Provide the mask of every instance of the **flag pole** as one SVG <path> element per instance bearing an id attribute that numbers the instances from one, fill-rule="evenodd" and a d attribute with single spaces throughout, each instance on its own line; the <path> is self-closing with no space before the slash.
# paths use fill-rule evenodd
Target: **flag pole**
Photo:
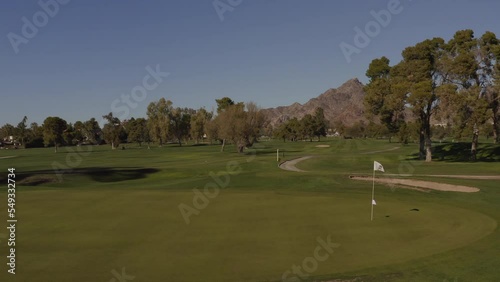
<path id="1" fill-rule="evenodd" d="M 374 183 L 375 173 L 375 169 L 373 169 L 373 179 L 372 194 L 371 209 L 371 221 L 373 221 L 374 205 L 373 206 L 374 196 Z"/>

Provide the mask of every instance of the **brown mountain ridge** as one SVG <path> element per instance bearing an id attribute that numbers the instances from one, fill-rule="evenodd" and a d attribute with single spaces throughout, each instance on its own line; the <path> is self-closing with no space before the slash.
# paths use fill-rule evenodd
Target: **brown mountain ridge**
<path id="1" fill-rule="evenodd" d="M 267 115 L 268 119 L 273 126 L 278 125 L 285 121 L 295 117 L 300 119 L 307 114 L 313 114 L 316 108 L 321 107 L 324 111 L 325 117 L 329 122 L 342 121 L 346 126 L 350 126 L 359 121 L 366 121 L 364 110 L 363 101 L 365 94 L 363 89 L 364 85 L 356 78 L 349 80 L 336 89 L 330 89 L 317 97 L 311 99 L 303 105 L 299 103 L 295 103 L 289 106 L 280 106 L 280 107 L 264 109 L 264 113 Z"/>

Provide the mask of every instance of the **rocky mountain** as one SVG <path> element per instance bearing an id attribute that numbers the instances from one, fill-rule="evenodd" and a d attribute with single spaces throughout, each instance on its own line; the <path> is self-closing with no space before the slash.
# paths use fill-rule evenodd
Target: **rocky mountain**
<path id="1" fill-rule="evenodd" d="M 363 101 L 365 93 L 363 89 L 363 85 L 356 77 L 346 82 L 337 89 L 330 89 L 317 97 L 311 99 L 303 105 L 296 103 L 289 106 L 282 106 L 275 108 L 264 109 L 264 111 L 273 126 L 283 122 L 294 117 L 301 118 L 307 114 L 313 114 L 317 107 L 323 108 L 326 119 L 330 121 L 342 121 L 346 126 L 350 126 L 356 122 L 361 120 L 365 121 Z"/>

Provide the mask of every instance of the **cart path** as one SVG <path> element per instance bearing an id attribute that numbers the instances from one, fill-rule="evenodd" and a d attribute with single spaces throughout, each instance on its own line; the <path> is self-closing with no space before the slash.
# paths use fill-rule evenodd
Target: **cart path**
<path id="1" fill-rule="evenodd" d="M 304 157 L 303 157 L 287 161 L 284 162 L 279 165 L 280 168 L 284 170 L 298 172 L 306 172 L 306 171 L 299 169 L 295 166 L 300 162 L 311 158 L 314 156 L 306 156 Z"/>

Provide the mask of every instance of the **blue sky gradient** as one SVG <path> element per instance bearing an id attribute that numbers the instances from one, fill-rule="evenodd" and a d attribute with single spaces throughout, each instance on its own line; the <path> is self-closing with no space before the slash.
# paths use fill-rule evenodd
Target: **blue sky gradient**
<path id="1" fill-rule="evenodd" d="M 42 123 L 46 116 L 59 116 L 70 122 L 99 118 L 110 111 L 113 102 L 140 84 L 147 73 L 144 67 L 160 65 L 160 70 L 171 74 L 130 112 L 130 116 L 144 117 L 148 103 L 164 97 L 173 101 L 175 106 L 198 108 L 203 106 L 210 110 L 215 106 L 214 99 L 227 96 L 237 101 L 253 101 L 264 108 L 305 102 L 330 88 L 339 86 L 347 80 L 356 77 L 366 83 L 365 71 L 371 60 L 385 55 L 394 63 L 399 62 L 402 49 L 428 38 L 441 37 L 447 40 L 459 29 L 473 29 L 478 37 L 489 30 L 500 36 L 500 2 L 491 0 L 419 0 L 400 0 L 401 13 L 393 16 L 387 27 L 382 27 L 380 33 L 348 63 L 339 46 L 343 42 L 354 45 L 355 27 L 363 28 L 373 17 L 369 12 L 385 9 L 391 0 L 362 1 L 294 0 L 244 0 L 230 11 L 224 13 L 222 22 L 214 7 L 213 1 L 178 0 L 164 1 L 73 0 L 64 5 L 60 4 L 58 12 L 25 44 L 20 44 L 17 55 L 8 38 L 9 32 L 22 36 L 23 16 L 32 21 L 33 15 L 42 9 L 37 1 L 1 1 L 0 6 L 0 51 L 1 56 L 0 79 L 0 125 L 11 123 L 15 125 L 27 114 L 29 122 Z"/>

